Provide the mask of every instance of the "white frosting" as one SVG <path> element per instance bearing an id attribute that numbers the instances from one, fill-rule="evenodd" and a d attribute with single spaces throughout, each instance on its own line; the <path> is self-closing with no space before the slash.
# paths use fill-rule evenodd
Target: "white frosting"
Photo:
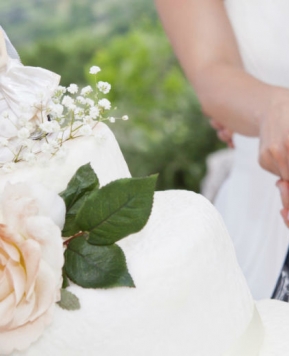
<path id="1" fill-rule="evenodd" d="M 129 356 L 161 356 L 221 355 L 236 338 L 243 332 L 251 318 L 253 310 L 253 302 L 235 259 L 233 249 L 225 228 L 217 212 L 206 199 L 199 195 L 183 191 L 156 192 L 153 212 L 148 224 L 141 232 L 122 240 L 120 244 L 126 254 L 128 266 L 136 284 L 136 289 L 122 288 L 106 290 L 85 290 L 77 286 L 69 287 L 81 300 L 81 310 L 73 312 L 57 309 L 54 322 L 45 332 L 42 338 L 23 355 L 35 356 L 40 355 L 89 355 L 98 354 L 104 356 L 124 355 Z"/>
<path id="2" fill-rule="evenodd" d="M 84 289 L 72 284 L 68 289 L 79 297 L 81 304 L 81 309 L 77 311 L 66 311 L 57 306 L 53 323 L 45 331 L 42 337 L 25 352 L 14 352 L 12 356 L 71 356 L 90 355 L 113 356 L 119 355 L 132 356 L 220 356 L 240 338 L 250 324 L 254 309 L 254 304 L 244 278 L 236 261 L 234 250 L 226 229 L 216 209 L 203 197 L 192 192 L 182 191 L 156 192 L 152 214 L 148 223 L 142 231 L 118 242 L 125 252 L 129 269 L 137 288 L 118 288 L 107 290 Z M 93 137 L 68 141 L 69 153 L 64 162 L 52 162 L 44 169 L 23 167 L 14 174 L 1 176 L 0 189 L 6 181 L 12 179 L 16 181 L 28 179 L 39 181 L 59 191 L 63 189 L 72 174 L 79 165 L 92 161 L 102 184 L 114 179 L 130 175 L 114 136 L 105 125 L 99 125 L 97 130 L 107 138 L 100 143 Z M 275 349 L 267 336 L 266 345 L 260 356 L 269 356 L 268 350 Z M 282 336 L 289 332 L 289 324 L 285 327 Z M 267 325 L 269 319 L 275 318 L 272 312 L 267 317 Z M 278 343 L 278 336 L 276 332 L 274 341 Z M 286 309 L 289 315 L 289 305 Z"/>
<path id="3" fill-rule="evenodd" d="M 251 319 L 254 305 L 244 279 L 237 264 L 230 239 L 219 215 L 211 204 L 200 195 L 184 191 L 156 192 L 153 211 L 148 224 L 142 231 L 118 242 L 126 254 L 129 270 L 136 284 L 136 289 L 120 288 L 105 290 L 86 290 L 76 286 L 69 287 L 80 299 L 82 308 L 78 311 L 64 311 L 57 306 L 54 322 L 44 333 L 40 339 L 21 355 L 89 355 L 114 356 L 118 354 L 127 356 L 194 355 L 212 356 L 223 353 L 246 328 Z M 45 168 L 28 167 L 26 163 L 14 173 L 3 175 L 0 181 L 0 192 L 7 180 L 18 181 L 28 180 L 39 181 L 57 191 L 64 189 L 69 179 L 79 166 L 91 161 L 102 184 L 121 177 L 129 177 L 129 171 L 114 136 L 105 125 L 97 125 L 98 135 L 106 137 L 102 140 L 91 137 L 68 141 L 65 145 L 68 149 L 68 153 L 63 162 L 53 161 Z"/>
<path id="4" fill-rule="evenodd" d="M 0 194 L 8 180 L 12 183 L 26 181 L 32 181 L 39 182 L 43 184 L 56 192 L 60 192 L 66 188 L 67 184 L 73 175 L 80 166 L 90 162 L 98 177 L 101 185 L 104 185 L 113 180 L 120 178 L 130 177 L 130 173 L 116 140 L 114 136 L 107 126 L 102 123 L 98 123 L 94 130 L 94 136 L 82 137 L 65 142 L 64 147 L 67 152 L 66 156 L 62 159 L 55 159 L 49 160 L 42 166 L 31 166 L 25 162 L 21 162 L 17 163 L 17 169 L 11 173 L 0 172 Z"/>

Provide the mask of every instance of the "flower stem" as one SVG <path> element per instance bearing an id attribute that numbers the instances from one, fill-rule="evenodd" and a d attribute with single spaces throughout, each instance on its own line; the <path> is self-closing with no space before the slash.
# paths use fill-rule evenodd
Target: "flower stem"
<path id="1" fill-rule="evenodd" d="M 85 235 L 85 232 L 79 231 L 81 232 L 79 232 L 76 234 L 66 239 L 63 243 L 63 245 L 67 247 L 71 241 L 75 238 Z"/>

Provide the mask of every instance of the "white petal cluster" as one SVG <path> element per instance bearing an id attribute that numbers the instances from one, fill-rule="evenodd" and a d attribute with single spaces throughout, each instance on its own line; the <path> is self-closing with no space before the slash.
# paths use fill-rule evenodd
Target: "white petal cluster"
<path id="1" fill-rule="evenodd" d="M 90 74 L 96 74 L 101 71 L 100 67 L 96 66 L 92 66 L 89 71 Z"/>
<path id="2" fill-rule="evenodd" d="M 104 94 L 108 94 L 109 93 L 111 89 L 111 85 L 109 83 L 101 81 L 100 80 L 97 84 L 97 88 L 100 89 L 98 90 Z"/>
<path id="3" fill-rule="evenodd" d="M 24 140 L 28 138 L 29 138 L 30 134 L 29 128 L 28 130 L 26 127 L 24 127 L 19 130 L 18 131 L 17 135 L 19 139 Z"/>
<path id="4" fill-rule="evenodd" d="M 0 163 L 0 167 L 5 172 L 11 172 L 15 168 L 17 161 L 26 161 L 26 162 L 40 165 L 49 158 L 55 157 L 60 159 L 66 155 L 66 151 L 63 147 L 63 143 L 68 140 L 81 136 L 86 136 L 95 135 L 100 143 L 105 137 L 99 137 L 94 133 L 93 129 L 98 122 L 107 121 L 114 123 L 118 118 L 107 114 L 112 107 L 111 102 L 104 96 L 110 92 L 111 86 L 108 82 L 102 81 L 98 81 L 94 87 L 88 85 L 80 89 L 77 84 L 70 84 L 67 88 L 63 86 L 58 86 L 50 100 L 47 101 L 47 92 L 38 92 L 35 96 L 33 105 L 21 104 L 21 117 L 15 117 L 11 111 L 3 111 L 0 114 L 0 120 L 7 120 L 9 127 L 12 125 L 16 129 L 11 137 L 6 135 L 2 130 L 2 138 L 0 132 L 0 147 L 7 152 L 7 158 L 5 163 Z M 94 75 L 98 74 L 102 70 L 97 66 L 92 66 L 89 72 Z M 120 119 L 128 121 L 128 116 L 124 115 Z M 42 152 L 42 156 L 37 154 Z M 31 116 L 32 111 L 34 116 Z"/>
<path id="5" fill-rule="evenodd" d="M 60 126 L 58 122 L 54 120 L 52 121 L 47 121 L 39 125 L 40 129 L 44 132 L 47 133 L 51 133 L 60 131 Z"/>
<path id="6" fill-rule="evenodd" d="M 88 98 L 86 100 L 86 105 L 90 106 L 91 107 L 92 107 L 96 104 L 95 103 L 92 99 Z"/>
<path id="7" fill-rule="evenodd" d="M 85 125 L 84 125 L 80 128 L 79 133 L 82 135 L 86 136 L 90 136 L 92 133 L 93 132 L 91 126 L 87 124 Z"/>
<path id="8" fill-rule="evenodd" d="M 97 107 L 94 106 L 90 108 L 89 112 L 89 116 L 94 119 L 98 118 L 100 114 L 100 112 L 98 108 L 98 107 Z"/>
<path id="9" fill-rule="evenodd" d="M 110 110 L 111 108 L 111 104 L 109 100 L 105 98 L 101 99 L 98 102 L 98 106 L 104 109 L 105 110 Z"/>
<path id="10" fill-rule="evenodd" d="M 86 96 L 93 92 L 93 90 L 91 86 L 89 85 L 85 87 L 81 90 L 80 94 L 83 96 Z"/>
<path id="11" fill-rule="evenodd" d="M 72 94 L 76 94 L 78 91 L 78 86 L 75 84 L 70 84 L 70 85 L 67 89 L 68 92 Z"/>
<path id="12" fill-rule="evenodd" d="M 77 107 L 76 106 L 74 102 L 74 99 L 71 97 L 67 95 L 65 95 L 62 100 L 62 105 L 66 107 L 71 110 L 73 110 Z"/>
<path id="13" fill-rule="evenodd" d="M 77 96 L 76 98 L 76 102 L 80 104 L 85 105 L 86 103 L 86 99 L 82 96 Z M 83 92 L 83 89 L 82 90 Z"/>

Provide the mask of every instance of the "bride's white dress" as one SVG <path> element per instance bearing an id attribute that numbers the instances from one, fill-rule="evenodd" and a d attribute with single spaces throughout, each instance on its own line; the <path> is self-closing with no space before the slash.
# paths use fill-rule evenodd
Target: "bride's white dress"
<path id="1" fill-rule="evenodd" d="M 237 257 L 253 295 L 257 299 L 268 297 L 272 295 L 287 252 L 289 239 L 289 231 L 285 226 L 279 213 L 282 207 L 279 193 L 275 185 L 277 177 L 261 169 L 258 163 L 258 139 L 244 137 L 239 135 L 234 135 L 234 142 L 236 147 L 234 164 L 231 174 L 223 186 L 216 200 L 216 206 L 222 214 L 235 246 Z M 289 8 L 289 2 L 282 0 L 226 0 L 225 4 L 238 42 L 241 55 L 246 69 L 250 74 L 267 83 L 289 88 L 289 28 L 288 24 Z"/>

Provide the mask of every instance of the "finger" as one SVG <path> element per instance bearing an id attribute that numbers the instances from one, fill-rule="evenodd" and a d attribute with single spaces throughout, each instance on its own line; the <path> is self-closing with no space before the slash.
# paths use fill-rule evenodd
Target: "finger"
<path id="1" fill-rule="evenodd" d="M 231 141 L 232 137 L 231 133 L 228 130 L 224 129 L 223 130 L 219 130 L 217 131 L 217 135 L 219 138 L 221 140 L 227 143 L 229 143 Z"/>
<path id="2" fill-rule="evenodd" d="M 289 210 L 285 209 L 282 209 L 280 212 L 284 222 L 289 229 L 289 220 L 288 218 Z"/>
<path id="3" fill-rule="evenodd" d="M 233 140 L 232 139 L 228 142 L 227 143 L 228 147 L 231 148 L 235 148 Z"/>
<path id="4" fill-rule="evenodd" d="M 283 208 L 288 209 L 289 209 L 289 182 L 287 181 L 282 180 L 278 180 L 276 184 L 279 190 L 280 191 Z"/>
<path id="5" fill-rule="evenodd" d="M 278 168 L 279 173 L 280 171 L 280 176 L 282 179 L 283 180 L 289 180 L 289 173 L 288 158 L 287 151 L 279 147 L 273 146 L 269 151 L 273 160 L 274 160 L 275 164 Z"/>
<path id="6" fill-rule="evenodd" d="M 213 119 L 210 119 L 209 122 L 212 127 L 216 130 L 219 130 L 224 129 L 224 125 L 221 124 L 217 121 Z"/>
<path id="7" fill-rule="evenodd" d="M 262 168 L 276 175 L 281 178 L 281 173 L 278 166 L 277 162 L 274 159 L 271 153 L 271 151 L 266 149 L 267 150 L 260 149 L 259 158 L 259 163 Z"/>

